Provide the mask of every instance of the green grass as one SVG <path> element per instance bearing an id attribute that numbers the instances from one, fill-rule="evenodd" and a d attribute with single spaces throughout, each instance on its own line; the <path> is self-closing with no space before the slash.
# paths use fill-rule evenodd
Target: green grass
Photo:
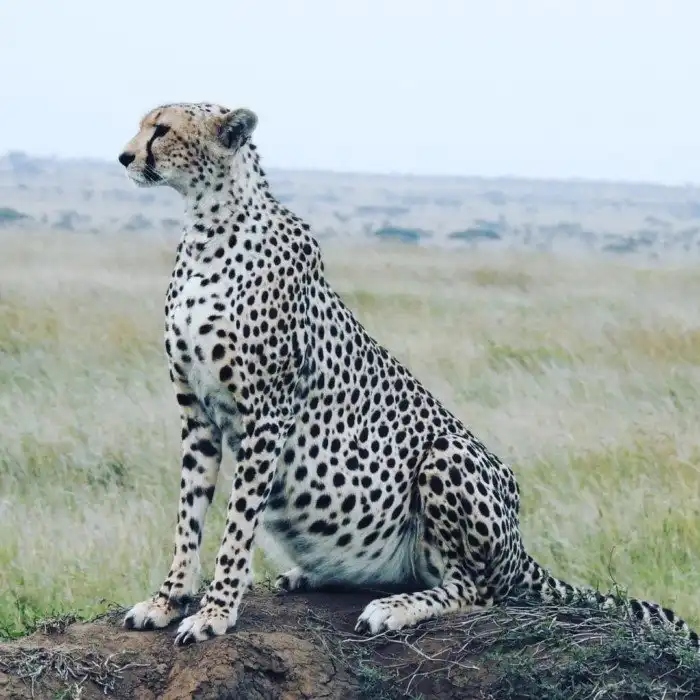
<path id="1" fill-rule="evenodd" d="M 697 429 L 700 379 L 700 275 L 688 270 L 642 270 L 598 260 L 575 263 L 539 255 L 443 253 L 382 247 L 368 251 L 327 251 L 327 274 L 369 330 L 383 342 L 496 452 L 513 464 L 523 490 L 523 533 L 530 551 L 563 578 L 608 588 L 614 580 L 634 595 L 658 600 L 700 627 L 700 505 L 700 434 Z M 39 618 L 72 611 L 89 617 L 111 602 L 130 605 L 158 587 L 169 564 L 179 480 L 179 420 L 162 350 L 162 307 L 175 241 L 71 235 L 47 237 L 3 233 L 0 269 L 0 636 L 15 636 L 32 628 Z M 203 572 L 209 576 L 223 526 L 232 466 L 226 459 L 204 537 Z"/>

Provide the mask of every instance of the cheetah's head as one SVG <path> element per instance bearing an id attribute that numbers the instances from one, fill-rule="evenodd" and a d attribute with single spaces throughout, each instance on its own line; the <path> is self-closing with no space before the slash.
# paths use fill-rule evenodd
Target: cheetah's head
<path id="1" fill-rule="evenodd" d="M 243 108 L 232 110 L 214 104 L 200 103 L 196 104 L 169 104 L 151 110 L 141 121 L 139 131 L 126 145 L 118 160 L 125 168 L 130 179 L 140 186 L 168 185 L 182 193 L 209 180 L 224 177 L 231 169 L 235 154 L 249 141 L 257 123 L 257 117 L 252 111 Z"/>

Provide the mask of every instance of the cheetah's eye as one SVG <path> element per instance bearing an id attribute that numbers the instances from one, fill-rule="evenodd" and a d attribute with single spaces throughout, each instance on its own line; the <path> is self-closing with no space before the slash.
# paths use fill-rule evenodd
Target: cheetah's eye
<path id="1" fill-rule="evenodd" d="M 170 127 L 162 124 L 155 125 L 154 135 L 153 133 L 154 138 L 158 138 L 163 136 L 170 131 Z"/>

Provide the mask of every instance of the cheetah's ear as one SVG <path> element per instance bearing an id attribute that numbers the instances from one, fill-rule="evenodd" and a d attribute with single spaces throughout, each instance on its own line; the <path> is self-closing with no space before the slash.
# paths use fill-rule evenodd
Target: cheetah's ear
<path id="1" fill-rule="evenodd" d="M 221 144 L 227 148 L 232 150 L 236 150 L 242 146 L 250 137 L 256 127 L 258 119 L 255 113 L 248 109 L 240 108 L 231 111 L 221 117 L 217 126 L 217 137 Z"/>

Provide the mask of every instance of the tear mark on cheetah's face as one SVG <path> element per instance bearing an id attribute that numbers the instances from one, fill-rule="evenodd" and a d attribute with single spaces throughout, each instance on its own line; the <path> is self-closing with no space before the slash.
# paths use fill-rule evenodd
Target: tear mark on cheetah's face
<path id="1" fill-rule="evenodd" d="M 233 154 L 248 141 L 257 124 L 257 116 L 251 111 L 244 108 L 232 110 L 213 104 L 174 104 L 162 106 L 150 111 L 141 121 L 138 133 L 127 143 L 118 160 L 126 169 L 127 174 L 134 183 L 141 187 L 168 185 L 182 194 L 212 176 L 222 177 L 229 171 Z"/>

